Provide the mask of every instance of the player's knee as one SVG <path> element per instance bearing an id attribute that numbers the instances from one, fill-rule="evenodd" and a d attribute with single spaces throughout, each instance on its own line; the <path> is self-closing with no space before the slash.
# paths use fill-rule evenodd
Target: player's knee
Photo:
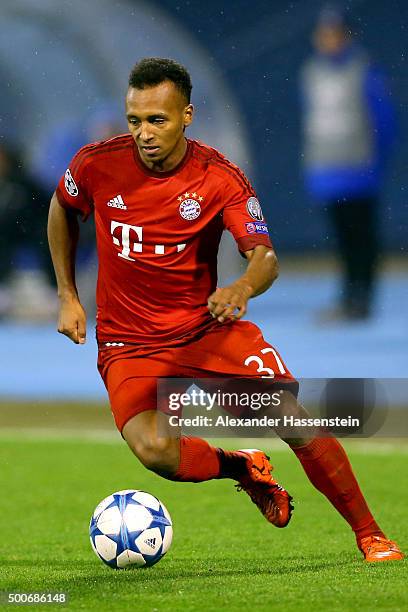
<path id="1" fill-rule="evenodd" d="M 172 475 L 177 472 L 179 460 L 179 445 L 177 439 L 163 437 L 147 436 L 139 440 L 132 447 L 133 451 L 146 468 L 159 474 L 164 475 Z"/>

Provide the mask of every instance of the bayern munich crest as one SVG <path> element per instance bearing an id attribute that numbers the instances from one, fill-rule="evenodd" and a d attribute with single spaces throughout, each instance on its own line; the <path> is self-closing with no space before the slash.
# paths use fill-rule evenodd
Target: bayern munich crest
<path id="1" fill-rule="evenodd" d="M 180 202 L 179 208 L 179 212 L 182 218 L 186 220 L 190 221 L 194 220 L 198 218 L 201 212 L 201 207 L 199 202 L 202 202 L 204 198 L 195 192 L 191 193 L 187 192 L 178 197 L 178 201 Z"/>

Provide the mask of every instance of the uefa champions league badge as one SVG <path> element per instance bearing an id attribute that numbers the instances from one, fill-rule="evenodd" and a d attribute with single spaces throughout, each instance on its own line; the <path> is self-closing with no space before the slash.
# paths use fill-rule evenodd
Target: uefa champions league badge
<path id="1" fill-rule="evenodd" d="M 197 219 L 201 213 L 201 207 L 199 202 L 202 202 L 204 198 L 196 193 L 185 192 L 185 193 L 178 197 L 179 205 L 179 212 L 182 218 L 186 220 L 191 221 Z"/>
<path id="2" fill-rule="evenodd" d="M 65 180 L 64 182 L 66 190 L 69 195 L 74 197 L 78 196 L 79 192 L 78 188 L 75 182 L 69 169 L 67 169 L 65 173 Z"/>
<path id="3" fill-rule="evenodd" d="M 252 196 L 248 198 L 246 206 L 247 210 L 249 214 L 254 220 L 259 221 L 263 221 L 264 219 L 261 207 L 259 202 L 257 198 L 253 196 Z"/>

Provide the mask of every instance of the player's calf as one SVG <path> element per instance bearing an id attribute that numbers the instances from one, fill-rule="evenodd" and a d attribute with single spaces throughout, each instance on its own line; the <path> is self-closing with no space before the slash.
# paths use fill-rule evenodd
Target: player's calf
<path id="1" fill-rule="evenodd" d="M 168 420 L 162 413 L 154 411 L 143 411 L 128 421 L 122 430 L 122 434 L 132 451 L 147 468 L 164 477 L 171 480 L 189 482 L 201 482 L 222 477 L 220 473 L 220 462 L 218 449 L 213 447 L 201 438 L 183 436 L 173 427 L 169 431 Z"/>
<path id="2" fill-rule="evenodd" d="M 132 451 L 146 468 L 166 478 L 173 478 L 179 468 L 180 458 L 180 442 L 178 438 L 167 435 L 159 430 L 159 426 L 156 411 L 145 411 L 138 414 L 127 422 L 122 430 L 122 434 L 128 445 Z"/>

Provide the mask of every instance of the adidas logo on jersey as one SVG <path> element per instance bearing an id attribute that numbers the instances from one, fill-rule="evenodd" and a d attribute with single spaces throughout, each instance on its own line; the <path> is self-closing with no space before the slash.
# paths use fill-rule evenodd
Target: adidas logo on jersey
<path id="1" fill-rule="evenodd" d="M 117 196 L 108 201 L 107 204 L 108 206 L 124 210 L 127 210 L 127 206 L 125 205 L 121 195 L 117 195 Z"/>

